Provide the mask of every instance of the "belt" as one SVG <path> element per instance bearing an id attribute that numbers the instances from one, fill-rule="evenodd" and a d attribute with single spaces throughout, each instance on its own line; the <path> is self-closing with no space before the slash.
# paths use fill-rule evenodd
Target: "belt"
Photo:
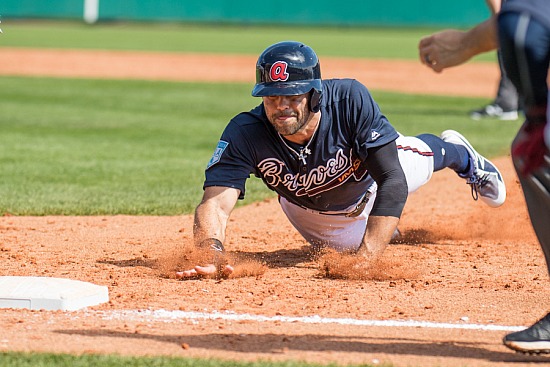
<path id="1" fill-rule="evenodd" d="M 368 191 L 361 199 L 356 205 L 352 211 L 348 212 L 326 212 L 314 210 L 303 206 L 299 204 L 298 206 L 307 211 L 312 213 L 331 216 L 336 216 L 355 217 L 359 216 L 364 210 L 370 198 L 373 193 Z"/>
<path id="2" fill-rule="evenodd" d="M 360 215 L 364 210 L 368 202 L 371 195 L 371 193 L 367 192 L 357 204 L 354 209 L 350 212 L 342 213 L 320 212 L 319 213 L 319 214 L 326 215 L 335 215 L 349 217 L 356 217 Z"/>
<path id="3" fill-rule="evenodd" d="M 356 217 L 360 215 L 364 210 L 368 202 L 371 195 L 371 193 L 367 192 L 363 197 L 356 207 L 353 211 L 346 214 L 345 216 L 348 217 Z"/>

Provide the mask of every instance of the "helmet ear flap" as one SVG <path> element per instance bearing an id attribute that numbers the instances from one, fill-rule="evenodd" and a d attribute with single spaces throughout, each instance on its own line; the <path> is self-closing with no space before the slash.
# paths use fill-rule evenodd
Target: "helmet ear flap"
<path id="1" fill-rule="evenodd" d="M 320 110 L 321 98 L 321 93 L 315 89 L 313 89 L 310 94 L 309 107 L 310 111 L 314 113 L 318 112 Z"/>

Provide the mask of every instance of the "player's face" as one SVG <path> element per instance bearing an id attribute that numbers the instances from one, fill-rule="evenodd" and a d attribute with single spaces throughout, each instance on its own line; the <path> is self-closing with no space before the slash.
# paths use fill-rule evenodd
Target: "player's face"
<path id="1" fill-rule="evenodd" d="M 310 116 L 310 112 L 308 104 L 308 93 L 304 94 L 287 96 L 271 96 L 263 97 L 263 101 L 267 117 L 276 130 L 283 136 L 292 135 L 304 129 L 309 121 Z"/>

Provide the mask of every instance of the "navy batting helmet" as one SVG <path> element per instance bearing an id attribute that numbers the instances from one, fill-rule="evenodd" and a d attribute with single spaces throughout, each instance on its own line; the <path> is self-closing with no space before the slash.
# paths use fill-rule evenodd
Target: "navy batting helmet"
<path id="1" fill-rule="evenodd" d="M 319 106 L 322 89 L 320 63 L 316 54 L 310 47 L 302 43 L 291 41 L 284 41 L 269 46 L 259 57 L 256 66 L 256 83 L 252 91 L 252 96 L 259 97 L 266 96 L 289 95 L 297 95 L 312 92 L 310 109 L 315 112 L 319 110 Z"/>

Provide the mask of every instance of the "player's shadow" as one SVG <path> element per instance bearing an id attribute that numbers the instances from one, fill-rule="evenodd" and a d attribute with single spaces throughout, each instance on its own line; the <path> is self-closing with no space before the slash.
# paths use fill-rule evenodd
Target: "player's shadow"
<path id="1" fill-rule="evenodd" d="M 502 351 L 489 350 L 479 347 L 479 343 L 456 342 L 458 341 L 436 342 L 410 338 L 392 338 L 356 336 L 347 336 L 308 334 L 303 335 L 275 334 L 271 333 L 263 334 L 223 333 L 196 335 L 161 335 L 132 331 L 124 331 L 103 329 L 81 330 L 55 330 L 58 334 L 77 335 L 86 337 L 113 338 L 131 340 L 146 340 L 170 344 L 174 344 L 179 347 L 184 343 L 190 348 L 260 354 L 275 354 L 297 352 L 335 352 L 422 356 L 444 358 L 464 358 L 468 359 L 504 363 L 543 363 L 548 364 L 550 360 L 547 356 L 533 356 L 517 354 L 507 350 L 502 346 Z"/>
<path id="2" fill-rule="evenodd" d="M 135 258 L 122 260 L 107 260 L 105 259 L 97 260 L 97 263 L 103 264 L 107 264 L 116 266 L 121 267 L 139 267 L 137 266 L 152 268 L 156 268 L 159 260 L 153 259 L 148 259 L 140 257 Z"/>
<path id="3" fill-rule="evenodd" d="M 228 252 L 238 259 L 243 260 L 255 260 L 262 263 L 271 268 L 285 268 L 296 267 L 302 264 L 306 264 L 315 261 L 316 253 L 308 246 L 304 246 L 299 249 L 282 249 L 270 252 L 266 251 L 249 252 L 243 251 Z M 139 257 L 128 259 L 99 259 L 96 263 L 113 265 L 119 267 L 147 267 L 153 269 L 159 269 L 159 259 L 148 259 Z"/>
<path id="4" fill-rule="evenodd" d="M 316 249 L 309 245 L 305 245 L 300 248 L 288 249 L 280 249 L 273 251 L 229 251 L 229 253 L 239 260 L 254 260 L 262 263 L 271 268 L 311 267 L 319 257 L 321 249 Z M 435 234 L 429 231 L 422 229 L 411 229 L 402 232 L 400 236 L 390 243 L 397 245 L 406 245 L 415 246 L 423 244 L 432 244 L 437 243 L 440 238 Z M 138 257 L 128 259 L 101 259 L 96 261 L 99 263 L 112 265 L 120 267 L 147 267 L 153 269 L 158 269 L 160 259 L 153 259 Z"/>
<path id="5" fill-rule="evenodd" d="M 232 253 L 240 259 L 252 259 L 263 263 L 270 268 L 285 268 L 296 267 L 302 264 L 314 262 L 316 257 L 316 252 L 312 251 L 310 246 L 304 246 L 299 249 L 281 249 L 269 252 L 265 251 L 248 252 L 242 251 Z"/>
<path id="6" fill-rule="evenodd" d="M 391 241 L 390 244 L 408 245 L 413 246 L 432 244 L 436 244 L 440 241 L 446 239 L 445 237 L 428 230 L 420 228 L 413 229 L 409 229 L 401 232 L 399 236 L 394 237 Z"/>

